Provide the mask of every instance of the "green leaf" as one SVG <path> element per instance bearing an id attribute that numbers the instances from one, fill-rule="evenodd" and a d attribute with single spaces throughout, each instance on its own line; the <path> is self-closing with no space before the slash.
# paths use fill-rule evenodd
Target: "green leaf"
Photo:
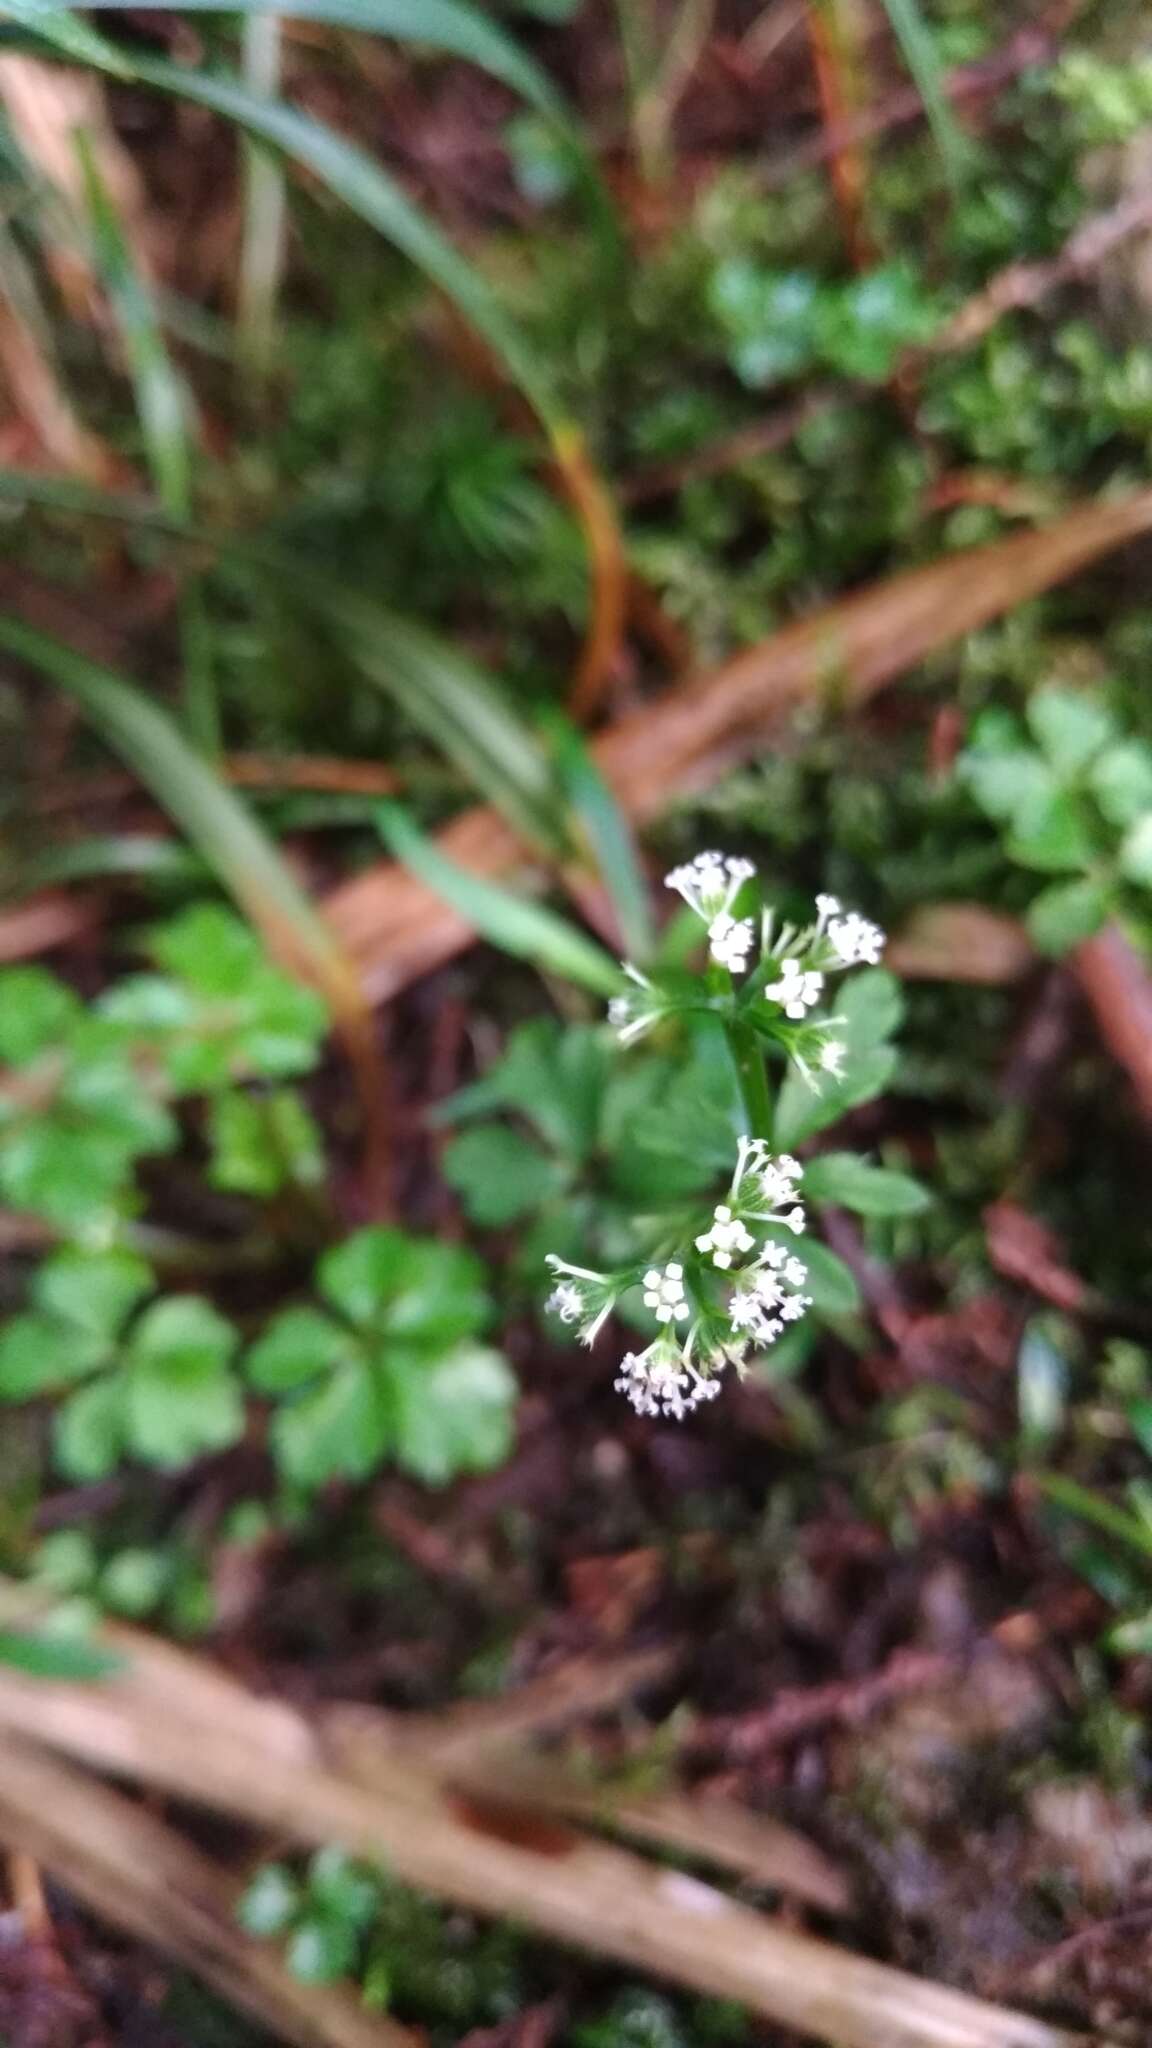
<path id="1" fill-rule="evenodd" d="M 43 1314 L 27 1314 L 15 1318 L 0 1329 L 0 1400 L 22 1401 L 83 1378 L 101 1365 L 108 1353 L 105 1338 Z"/>
<path id="2" fill-rule="evenodd" d="M 1026 917 L 1029 930 L 1040 951 L 1057 956 L 1071 949 L 1100 929 L 1111 909 L 1111 893 L 1105 884 L 1089 878 L 1050 885 L 1033 902 Z"/>
<path id="3" fill-rule="evenodd" d="M 1035 751 L 1015 743 L 1001 746 L 986 741 L 970 748 L 960 758 L 959 773 L 982 810 L 997 823 L 1010 826 L 1040 810 L 1056 791 L 1056 784 L 1051 770 Z"/>
<path id="4" fill-rule="evenodd" d="M 243 991 L 247 978 L 257 970 L 264 956 L 253 931 L 225 907 L 210 902 L 192 905 L 149 933 L 149 951 L 158 964 L 200 996 L 229 1003 Z"/>
<path id="5" fill-rule="evenodd" d="M 1132 825 L 1145 813 L 1152 813 L 1152 751 L 1140 741 L 1121 741 L 1106 748 L 1091 764 L 1088 780 L 1095 799 L 1110 822 L 1121 827 Z"/>
<path id="6" fill-rule="evenodd" d="M 818 1240 L 803 1235 L 791 1245 L 808 1270 L 804 1290 L 811 1298 L 815 1309 L 820 1313 L 831 1316 L 849 1315 L 859 1311 L 862 1305 L 858 1284 L 851 1270 L 841 1258 Z"/>
<path id="7" fill-rule="evenodd" d="M 848 376 L 877 382 L 889 376 L 903 350 L 927 339 L 940 322 L 936 307 L 912 266 L 903 260 L 874 267 L 835 292 L 825 289 L 817 304 L 817 327 L 821 353 L 828 365 Z"/>
<path id="8" fill-rule="evenodd" d="M 304 1385 L 330 1370 L 349 1349 L 349 1334 L 320 1311 L 305 1306 L 283 1310 L 246 1353 L 245 1370 L 253 1385 L 265 1393 L 280 1394 Z"/>
<path id="9" fill-rule="evenodd" d="M 773 1118 L 773 1137 L 776 1150 L 789 1151 L 811 1134 L 835 1124 L 848 1110 L 881 1095 L 895 1071 L 898 1056 L 888 1041 L 903 1017 L 903 1000 L 897 980 L 885 970 L 880 968 L 861 971 L 843 983 L 837 998 L 837 1011 L 844 1021 L 836 1027 L 836 1036 L 846 1045 L 843 1072 L 839 1079 L 821 1076 L 818 1088 L 812 1087 L 791 1067 L 782 1083 Z"/>
<path id="10" fill-rule="evenodd" d="M 78 1480 L 89 1481 L 104 1477 L 114 1469 L 122 1453 L 124 1436 L 124 1386 L 120 1374 L 108 1374 L 71 1396 L 58 1412 L 55 1429 L 56 1452 L 61 1468 Z"/>
<path id="11" fill-rule="evenodd" d="M 146 1462 L 177 1466 L 205 1452 L 221 1449 L 236 1441 L 243 1432 L 243 1404 L 229 1366 L 239 1341 L 236 1329 L 207 1302 L 197 1296 L 170 1296 L 146 1310 L 135 1325 L 130 1342 L 125 1383 L 125 1426 L 130 1448 Z"/>
<path id="12" fill-rule="evenodd" d="M 511 1449 L 517 1382 L 500 1352 L 467 1343 L 416 1369 L 396 1369 L 397 1462 L 430 1486 L 443 1484 L 461 1472 L 487 1470 L 499 1465 Z"/>
<path id="13" fill-rule="evenodd" d="M 324 1162 L 320 1132 L 300 1096 L 291 1089 L 255 1096 L 233 1090 L 215 1097 L 209 1108 L 208 1133 L 210 1147 L 209 1178 L 215 1186 L 259 1197 L 270 1197 L 287 1186 L 316 1186 L 323 1180 Z"/>
<path id="14" fill-rule="evenodd" d="M 364 1928 L 378 1914 L 380 1905 L 380 1888 L 377 1880 L 344 1851 L 336 1846 L 328 1846 L 316 1852 L 311 1858 L 308 1869 L 308 1897 L 328 1916 L 357 1928 Z"/>
<path id="15" fill-rule="evenodd" d="M 1119 854 L 1119 864 L 1121 871 L 1127 879 L 1140 885 L 1152 887 L 1152 813 L 1141 818 L 1124 839 Z"/>
<path id="16" fill-rule="evenodd" d="M 581 732 L 566 719 L 556 718 L 550 724 L 562 789 L 571 804 L 611 900 L 626 953 L 633 962 L 647 962 L 655 947 L 655 933 L 649 892 L 628 819 Z"/>
<path id="17" fill-rule="evenodd" d="M 847 1152 L 822 1154 L 805 1164 L 803 1194 L 817 1201 L 841 1206 L 861 1215 L 875 1217 L 907 1216 L 920 1213 L 931 1203 L 931 1195 L 915 1179 L 903 1173 L 875 1165 Z"/>
<path id="18" fill-rule="evenodd" d="M 292 1922 L 301 1904 L 301 1888 L 285 1865 L 273 1863 L 265 1865 L 258 1871 L 241 1896 L 236 1909 L 238 1921 L 252 1935 L 265 1938 L 282 1934 Z"/>
<path id="19" fill-rule="evenodd" d="M 458 867 L 415 827 L 399 806 L 382 804 L 376 813 L 379 829 L 390 851 L 484 936 L 510 954 L 532 961 L 541 971 L 553 973 L 605 997 L 617 993 L 622 985 L 622 972 L 610 956 L 577 929 L 558 916 Z"/>
<path id="20" fill-rule="evenodd" d="M 1022 865 L 1047 872 L 1083 868 L 1091 863 L 1095 850 L 1079 801 L 1067 792 L 1055 790 L 1047 798 L 1018 810 L 1008 848 L 1011 857 Z"/>
<path id="21" fill-rule="evenodd" d="M 1064 1419 L 1070 1374 L 1068 1356 L 1052 1341 L 1049 1317 L 1031 1318 L 1024 1329 L 1017 1356 L 1017 1401 L 1021 1432 L 1026 1445 L 1032 1450 L 1050 1442 L 1060 1429 Z"/>
<path id="22" fill-rule="evenodd" d="M 1115 735 L 1113 720 L 1102 705 L 1081 693 L 1049 686 L 1034 693 L 1025 707 L 1028 724 L 1042 748 L 1062 779 L 1078 775 Z"/>
<path id="23" fill-rule="evenodd" d="M 373 1470 L 394 1441 L 393 1401 L 390 1387 L 361 1359 L 348 1359 L 317 1389 L 278 1409 L 270 1424 L 270 1438 L 279 1468 L 290 1482 L 310 1489 L 340 1475 L 362 1479 Z"/>
<path id="24" fill-rule="evenodd" d="M 382 1337 L 427 1348 L 445 1344 L 480 1328 L 490 1315 L 482 1264 L 464 1248 L 418 1239 L 382 1226 L 370 1226 L 324 1256 L 317 1268 L 319 1291 L 353 1323 L 373 1330 Z"/>
<path id="25" fill-rule="evenodd" d="M 555 1018 L 539 1017 L 514 1029 L 501 1056 L 482 1079 L 454 1095 L 436 1111 L 437 1123 L 470 1118 L 502 1108 L 512 1109 L 532 1123 L 548 1144 L 568 1159 L 584 1160 L 596 1145 L 604 1093 L 621 1071 L 603 1028 L 561 1024 Z"/>
<path id="26" fill-rule="evenodd" d="M 498 1228 L 535 1211 L 563 1182 L 563 1172 L 537 1146 L 504 1125 L 492 1124 L 466 1131 L 449 1142 L 440 1160 L 446 1181 L 461 1194 L 468 1216 L 479 1225 Z"/>
<path id="27" fill-rule="evenodd" d="M 156 1286 L 154 1273 L 145 1261 L 124 1247 L 100 1251 L 68 1247 L 52 1255 L 38 1268 L 33 1291 L 39 1307 L 78 1329 L 109 1343 L 121 1328 L 129 1313 Z"/>
<path id="28" fill-rule="evenodd" d="M 88 1682 L 108 1677 L 123 1669 L 124 1659 L 85 1640 L 61 1634 L 41 1633 L 37 1634 L 0 1630 L 0 1664 L 33 1676 L 60 1682 Z"/>
<path id="29" fill-rule="evenodd" d="M 133 1546 L 124 1549 L 111 1558 L 99 1576 L 99 1590 L 102 1603 L 114 1613 L 134 1619 L 140 1619 L 154 1612 L 160 1604 L 171 1577 L 172 1565 L 170 1556 L 163 1550 Z"/>
<path id="30" fill-rule="evenodd" d="M 84 1010 L 75 994 L 47 970 L 36 966 L 10 967 L 0 972 L 0 1063 L 20 1068 L 45 1053 L 62 1049 Z"/>
<path id="31" fill-rule="evenodd" d="M 288 1962 L 293 1975 L 303 1984 L 327 1984 L 351 1973 L 357 1955 L 358 1941 L 357 1929 L 338 1919 L 323 1914 L 303 1920 L 294 1931 L 288 1946 Z"/>
<path id="32" fill-rule="evenodd" d="M 134 1150 L 117 1137 L 95 1129 L 87 1129 L 56 1113 L 25 1122 L 0 1137 L 0 1190 L 12 1207 L 35 1214 L 64 1229 L 74 1229 L 117 1208 L 124 1201 Z"/>

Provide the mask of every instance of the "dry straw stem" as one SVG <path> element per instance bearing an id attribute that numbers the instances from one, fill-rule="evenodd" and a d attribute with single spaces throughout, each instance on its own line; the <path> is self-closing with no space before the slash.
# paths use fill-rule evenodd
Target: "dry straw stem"
<path id="1" fill-rule="evenodd" d="M 143 1808 L 32 1743 L 7 1733 L 5 1738 L 0 1773 L 0 1837 L 20 1854 L 31 1856 L 95 1914 L 193 1971 L 230 2003 L 297 2048 L 415 2048 L 415 2036 L 389 2020 L 369 2015 L 348 1992 L 302 1984 L 288 1969 L 275 1945 L 250 1938 L 235 1919 L 236 1887 L 230 1876 Z"/>
<path id="2" fill-rule="evenodd" d="M 659 812 L 673 795 L 699 788 L 724 770 L 758 753 L 773 730 L 798 706 L 816 699 L 828 714 L 855 710 L 877 691 L 935 651 L 1039 593 L 1152 526 L 1152 489 L 1076 509 L 1047 527 L 964 552 L 874 585 L 788 627 L 709 673 L 689 678 L 661 699 L 609 727 L 595 744 L 599 765 L 628 815 L 639 823 Z M 471 936 L 467 923 L 397 865 L 384 862 L 333 891 L 325 906 L 333 928 L 377 1000 L 387 997 L 461 950 Z M 508 877 L 525 868 L 525 852 L 509 827 L 492 810 L 476 808 L 462 815 L 440 835 L 439 846 L 455 862 L 482 875 Z"/>
<path id="3" fill-rule="evenodd" d="M 932 1985 L 787 1929 L 697 1880 L 556 1827 L 543 1834 L 498 1825 L 462 1808 L 404 1748 L 392 1755 L 382 1741 L 369 1784 L 335 1763 L 304 1720 L 283 1704 L 258 1701 L 231 1680 L 168 1646 L 118 1630 L 111 1639 L 132 1647 L 124 1673 L 90 1687 L 40 1682 L 0 1669 L 0 1727 L 302 1843 L 339 1843 L 355 1854 L 382 1859 L 400 1879 L 468 1910 L 511 1920 L 545 1937 L 593 1951 L 705 1993 L 735 1998 L 775 2023 L 840 2048 L 1080 2048 L 1079 2037 L 958 1992 Z"/>

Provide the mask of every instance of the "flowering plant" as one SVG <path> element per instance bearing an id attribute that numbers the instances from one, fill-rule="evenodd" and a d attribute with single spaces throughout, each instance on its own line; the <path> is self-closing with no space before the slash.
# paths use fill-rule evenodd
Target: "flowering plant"
<path id="1" fill-rule="evenodd" d="M 812 1306 L 807 1265 L 793 1241 L 805 1229 L 801 1164 L 790 1152 L 773 1153 L 773 1115 L 765 1059 L 774 1052 L 790 1061 L 811 1090 L 843 1079 L 847 1046 L 839 1033 L 844 1017 L 819 1013 L 828 978 L 854 966 L 878 963 L 884 942 L 882 931 L 826 894 L 817 898 L 815 919 L 807 925 L 778 924 L 772 909 L 743 910 L 756 871 L 746 861 L 707 851 L 665 877 L 706 928 L 708 956 L 703 975 L 678 982 L 655 979 L 626 963 L 629 987 L 609 1003 L 609 1018 L 622 1045 L 632 1045 L 677 1012 L 710 1014 L 722 1029 L 738 1084 L 744 1125 L 723 1199 L 660 1230 L 645 1258 L 602 1271 L 549 1255 L 555 1282 L 547 1307 L 592 1344 L 618 1302 L 638 1291 L 657 1328 L 649 1345 L 624 1357 L 616 1384 L 640 1414 L 680 1417 L 717 1394 L 727 1366 L 742 1372 L 751 1350 L 769 1347 Z"/>

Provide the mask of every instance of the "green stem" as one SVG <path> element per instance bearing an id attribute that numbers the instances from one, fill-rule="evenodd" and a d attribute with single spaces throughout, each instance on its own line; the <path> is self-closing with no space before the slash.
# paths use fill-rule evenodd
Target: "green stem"
<path id="1" fill-rule="evenodd" d="M 750 1136 L 770 1141 L 772 1134 L 772 1108 L 763 1054 L 757 1034 L 750 1026 L 736 1021 L 726 1022 L 725 1026 L 742 1097 Z"/>

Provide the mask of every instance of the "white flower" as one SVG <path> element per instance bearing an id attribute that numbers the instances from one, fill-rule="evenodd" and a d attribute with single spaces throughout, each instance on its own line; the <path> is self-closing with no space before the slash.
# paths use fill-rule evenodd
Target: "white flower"
<path id="1" fill-rule="evenodd" d="M 786 1325 L 799 1320 L 811 1305 L 811 1300 L 797 1290 L 806 1277 L 806 1268 L 779 1245 L 765 1245 L 757 1266 L 741 1275 L 728 1303 L 728 1316 L 734 1330 L 748 1335 L 757 1345 L 766 1346 L 778 1339 Z"/>
<path id="2" fill-rule="evenodd" d="M 874 965 L 879 963 L 885 942 L 885 935 L 881 929 L 853 911 L 845 916 L 833 919 L 828 927 L 828 937 L 842 965 L 849 966 L 865 963 Z"/>
<path id="3" fill-rule="evenodd" d="M 585 1311 L 585 1299 L 580 1289 L 571 1280 L 559 1283 L 545 1302 L 546 1311 L 553 1313 L 564 1323 L 576 1322 Z"/>
<path id="4" fill-rule="evenodd" d="M 690 1311 L 683 1284 L 683 1265 L 673 1261 L 666 1264 L 663 1270 L 653 1267 L 644 1276 L 644 1302 L 653 1312 L 657 1321 L 664 1324 L 685 1318 Z"/>
<path id="5" fill-rule="evenodd" d="M 819 1001 L 823 988 L 824 978 L 821 972 L 802 969 L 796 959 L 790 956 L 780 962 L 781 979 L 764 990 L 765 996 L 780 1003 L 788 1017 L 802 1021 L 808 1009 Z"/>
<path id="6" fill-rule="evenodd" d="M 802 1176 L 802 1166 L 792 1155 L 782 1155 L 774 1160 L 765 1160 L 758 1169 L 756 1176 L 759 1196 L 774 1209 L 795 1200 L 797 1191 L 797 1185 Z"/>
<path id="7" fill-rule="evenodd" d="M 753 864 L 747 860 L 724 856 L 714 850 L 698 854 L 693 861 L 674 868 L 665 877 L 665 885 L 678 892 L 695 912 L 710 926 L 722 913 L 728 913 L 742 884 L 756 873 Z"/>
<path id="8" fill-rule="evenodd" d="M 829 894 L 818 894 L 815 900 L 817 913 L 816 931 L 818 935 L 822 935 L 830 918 L 841 915 L 842 906 L 838 898 Z"/>
<path id="9" fill-rule="evenodd" d="M 556 1314 L 565 1324 L 583 1319 L 579 1333 L 583 1344 L 592 1345 L 615 1305 L 615 1288 L 609 1276 L 570 1264 L 554 1254 L 548 1254 L 546 1262 L 556 1274 L 567 1276 L 559 1282 L 545 1303 L 546 1309 Z"/>
<path id="10" fill-rule="evenodd" d="M 821 1072 L 826 1073 L 836 1079 L 842 1076 L 844 1060 L 846 1056 L 847 1048 L 841 1040 L 828 1039 L 821 1046 L 818 1058 L 818 1065 Z"/>
<path id="11" fill-rule="evenodd" d="M 690 1363 L 687 1354 L 666 1337 L 661 1337 L 640 1354 L 629 1352 L 622 1361 L 615 1388 L 626 1396 L 638 1414 L 652 1416 L 662 1415 L 679 1420 L 701 1403 L 719 1393 L 719 1378 L 700 1375 Z"/>
<path id="12" fill-rule="evenodd" d="M 734 1254 L 751 1250 L 756 1240 L 744 1224 L 732 1211 L 727 1204 L 716 1206 L 712 1223 L 708 1231 L 695 1238 L 696 1248 L 703 1253 L 711 1253 L 714 1266 L 723 1270 L 731 1266 Z"/>
<path id="13" fill-rule="evenodd" d="M 623 962 L 623 971 L 635 985 L 634 989 L 626 990 L 611 998 L 608 1005 L 608 1019 L 622 1044 L 630 1044 L 645 1035 L 658 1021 L 664 1008 L 660 993 L 646 976 L 631 963 Z"/>
<path id="14" fill-rule="evenodd" d="M 733 973 L 742 972 L 746 969 L 753 942 L 754 927 L 751 919 L 734 920 L 728 911 L 721 911 L 712 921 L 709 927 L 710 954 L 713 960 Z"/>

